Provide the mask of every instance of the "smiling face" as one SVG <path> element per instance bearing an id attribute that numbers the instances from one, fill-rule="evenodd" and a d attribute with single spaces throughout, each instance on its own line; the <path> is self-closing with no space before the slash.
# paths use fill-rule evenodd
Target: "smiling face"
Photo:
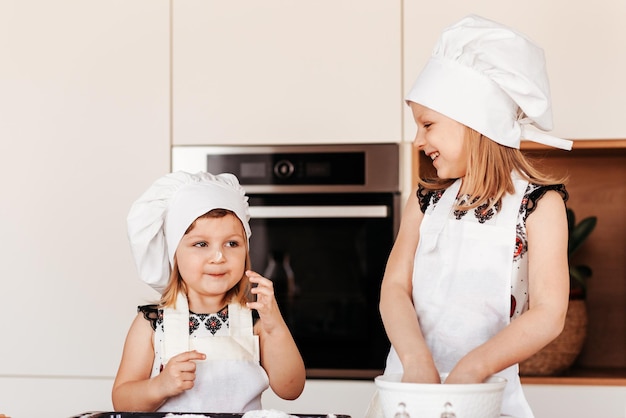
<path id="1" fill-rule="evenodd" d="M 417 132 L 413 144 L 421 151 L 430 157 L 437 172 L 438 177 L 442 179 L 454 179 L 464 177 L 467 171 L 468 151 L 465 143 L 467 130 L 466 126 L 435 111 L 419 104 L 410 101 L 410 105 L 417 128 Z"/>
<path id="2" fill-rule="evenodd" d="M 179 273 L 186 286 L 190 310 L 199 313 L 208 313 L 215 312 L 220 309 L 228 302 L 227 292 L 237 285 L 244 275 L 247 253 L 245 232 L 240 220 L 234 215 L 229 213 L 222 217 L 201 217 L 196 220 L 192 227 L 182 238 L 176 251 L 176 261 Z"/>

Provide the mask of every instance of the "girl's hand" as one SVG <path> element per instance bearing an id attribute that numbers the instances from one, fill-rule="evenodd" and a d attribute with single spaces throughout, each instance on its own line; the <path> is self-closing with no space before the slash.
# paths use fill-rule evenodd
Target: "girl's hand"
<path id="1" fill-rule="evenodd" d="M 251 293 L 256 296 L 256 301 L 247 303 L 248 308 L 257 310 L 260 318 L 254 326 L 254 333 L 259 336 L 260 345 L 261 364 L 268 374 L 270 386 L 276 395 L 285 400 L 294 400 L 303 392 L 306 376 L 304 363 L 290 331 L 281 314 L 274 293 L 273 282 L 255 272 L 247 270 L 246 274 L 251 284 L 256 285 L 250 289 Z"/>
<path id="2" fill-rule="evenodd" d="M 485 381 L 486 377 L 477 374 L 460 372 L 455 369 L 453 369 L 450 373 L 446 379 L 444 383 L 457 384 L 470 384 L 481 383 Z"/>
<path id="3" fill-rule="evenodd" d="M 471 352 L 461 359 L 450 372 L 444 383 L 459 384 L 467 384 L 482 383 L 489 377 L 490 373 L 485 369 L 480 367 L 480 361 L 474 356 L 471 355 L 475 354 Z"/>
<path id="4" fill-rule="evenodd" d="M 258 310 L 260 321 L 265 332 L 269 333 L 278 326 L 282 326 L 284 322 L 274 295 L 273 282 L 270 280 L 253 271 L 248 270 L 246 273 L 251 284 L 257 284 L 250 289 L 251 293 L 256 296 L 256 301 L 247 303 L 248 308 Z"/>
<path id="5" fill-rule="evenodd" d="M 420 367 L 406 367 L 405 366 L 401 382 L 412 383 L 433 383 L 437 384 L 441 383 L 440 375 L 438 371 L 435 367 L 433 362 L 432 367 L 425 367 L 425 365 L 421 365 Z"/>
<path id="6" fill-rule="evenodd" d="M 163 394 L 168 398 L 179 394 L 194 387 L 196 365 L 195 361 L 206 359 L 206 355 L 196 351 L 189 351 L 176 355 L 170 359 L 160 374 L 154 379 L 159 381 Z"/>
<path id="7" fill-rule="evenodd" d="M 441 379 L 439 376 L 439 372 L 437 372 L 437 369 L 429 370 L 431 369 L 426 370 L 425 368 L 420 368 L 417 370 L 405 370 L 402 376 L 402 382 L 409 383 L 441 383 Z"/>

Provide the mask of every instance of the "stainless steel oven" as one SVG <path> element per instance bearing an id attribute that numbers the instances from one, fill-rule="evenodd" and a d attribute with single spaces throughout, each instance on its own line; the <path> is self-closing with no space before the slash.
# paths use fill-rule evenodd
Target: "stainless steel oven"
<path id="1" fill-rule="evenodd" d="M 365 144 L 355 145 L 231 146 L 173 147 L 172 169 L 189 171 L 228 172 L 236 175 L 249 196 L 252 235 L 250 251 L 253 269 L 273 280 L 277 301 L 304 358 L 308 377 L 341 378 L 370 378 L 381 373 L 389 346 L 378 311 L 379 290 L 387 258 L 399 226 L 400 198 L 399 175 L 399 148 L 397 144 Z"/>

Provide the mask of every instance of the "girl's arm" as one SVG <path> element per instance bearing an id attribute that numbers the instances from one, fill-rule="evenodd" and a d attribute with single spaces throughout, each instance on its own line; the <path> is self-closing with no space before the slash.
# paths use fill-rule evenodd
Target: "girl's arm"
<path id="1" fill-rule="evenodd" d="M 138 314 L 132 324 L 126 339 L 120 364 L 113 387 L 112 394 L 113 407 L 117 411 L 154 411 L 170 397 L 178 394 L 192 387 L 195 379 L 195 364 L 193 360 L 204 360 L 205 355 L 194 351 L 180 354 L 172 358 L 161 373 L 153 378 L 150 378 L 152 366 L 154 360 L 153 337 L 153 331 L 149 323 L 142 314 Z"/>
<path id="2" fill-rule="evenodd" d="M 404 370 L 403 381 L 419 383 L 440 383 L 439 375 L 430 352 L 423 337 L 412 300 L 412 279 L 414 258 L 419 239 L 419 229 L 423 216 L 416 193 L 412 193 L 409 198 L 401 222 L 400 229 L 388 260 L 381 287 L 381 295 L 379 308 L 386 332 L 390 341 L 398 355 Z"/>
<path id="3" fill-rule="evenodd" d="M 489 376 L 526 359 L 540 350 L 560 334 L 563 328 L 568 305 L 569 291 L 569 274 L 567 254 L 568 231 L 565 206 L 562 198 L 556 191 L 549 191 L 539 200 L 533 213 L 528 216 L 526 224 L 528 245 L 529 275 L 529 309 L 494 337 L 462 358 L 452 371 L 447 379 L 447 383 L 471 383 L 480 382 Z"/>
<path id="4" fill-rule="evenodd" d="M 281 314 L 275 298 L 272 281 L 252 271 L 248 271 L 247 274 L 251 283 L 258 285 L 250 290 L 257 298 L 256 302 L 248 302 L 248 308 L 257 310 L 260 318 L 254 326 L 255 333 L 259 335 L 261 359 L 261 364 L 269 376 L 270 386 L 276 395 L 284 399 L 291 400 L 298 398 L 304 389 L 306 374 L 303 360 L 292 336 Z"/>

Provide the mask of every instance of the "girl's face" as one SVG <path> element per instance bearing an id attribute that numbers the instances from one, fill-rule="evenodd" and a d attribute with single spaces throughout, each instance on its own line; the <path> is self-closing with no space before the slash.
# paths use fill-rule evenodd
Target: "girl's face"
<path id="1" fill-rule="evenodd" d="M 430 157 L 437 172 L 438 177 L 442 179 L 454 179 L 464 177 L 466 173 L 468 153 L 465 143 L 466 127 L 462 124 L 435 111 L 414 102 L 409 102 L 417 128 L 417 132 L 413 144 L 421 151 Z"/>
<path id="2" fill-rule="evenodd" d="M 247 250 L 245 233 L 241 221 L 234 215 L 228 214 L 223 217 L 202 217 L 196 220 L 195 225 L 181 240 L 176 251 L 176 261 L 182 279 L 186 284 L 189 303 L 191 309 L 198 313 L 205 313 L 217 311 L 223 307 L 226 293 L 240 281 L 244 274 Z"/>

